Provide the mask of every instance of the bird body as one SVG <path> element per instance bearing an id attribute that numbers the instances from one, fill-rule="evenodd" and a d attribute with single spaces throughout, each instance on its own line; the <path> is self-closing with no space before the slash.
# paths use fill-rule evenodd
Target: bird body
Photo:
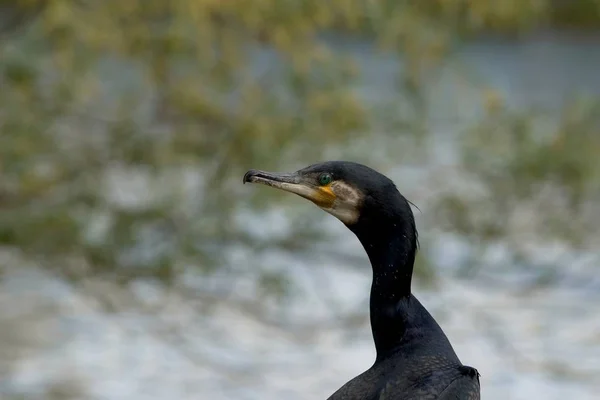
<path id="1" fill-rule="evenodd" d="M 360 164 L 342 161 L 331 161 L 313 165 L 291 174 L 278 174 L 255 170 L 247 171 L 243 181 L 264 184 L 300 195 L 339 219 L 356 235 L 368 255 L 373 271 L 370 300 L 371 327 L 377 355 L 374 364 L 367 370 L 344 385 L 331 396 L 329 400 L 343 400 L 474 399 L 480 399 L 479 374 L 476 369 L 462 365 L 445 334 L 435 320 L 411 292 L 411 280 L 418 243 L 418 236 L 410 204 L 399 192 L 391 180 L 373 169 Z"/>
<path id="2" fill-rule="evenodd" d="M 415 297 L 412 296 L 402 301 L 403 312 L 414 317 L 404 323 L 407 327 L 402 342 L 394 350 L 382 357 L 378 356 L 372 367 L 347 383 L 329 397 L 329 400 L 379 400 L 390 399 L 397 400 L 420 399 L 479 399 L 479 386 L 477 371 L 461 364 L 444 333 L 433 318 Z"/>

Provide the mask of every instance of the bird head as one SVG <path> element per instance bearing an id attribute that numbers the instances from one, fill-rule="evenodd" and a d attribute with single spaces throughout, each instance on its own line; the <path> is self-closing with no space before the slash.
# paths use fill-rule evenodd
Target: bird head
<path id="1" fill-rule="evenodd" d="M 259 183 L 296 194 L 309 200 L 325 211 L 331 214 L 348 226 L 352 226 L 360 222 L 376 221 L 380 223 L 387 218 L 392 218 L 396 216 L 408 216 L 412 221 L 412 213 L 408 204 L 398 191 L 391 180 L 377 171 L 358 163 L 343 161 L 329 161 L 312 165 L 292 173 L 276 173 L 257 170 L 250 170 L 244 175 L 243 182 Z"/>

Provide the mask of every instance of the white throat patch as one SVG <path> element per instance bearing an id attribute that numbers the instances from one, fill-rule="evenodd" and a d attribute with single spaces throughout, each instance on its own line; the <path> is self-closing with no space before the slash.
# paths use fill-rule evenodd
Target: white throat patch
<path id="1" fill-rule="evenodd" d="M 362 199 L 361 193 L 355 188 L 341 181 L 334 181 L 331 185 L 332 190 L 336 196 L 336 199 L 331 207 L 320 207 L 325 211 L 334 216 L 344 223 L 348 225 L 355 223 L 358 219 L 360 213 L 359 209 Z"/>

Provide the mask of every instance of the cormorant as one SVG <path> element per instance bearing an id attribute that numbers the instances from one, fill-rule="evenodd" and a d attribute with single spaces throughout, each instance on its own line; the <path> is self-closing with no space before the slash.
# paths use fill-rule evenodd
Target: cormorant
<path id="1" fill-rule="evenodd" d="M 372 265 L 373 277 L 370 296 L 370 316 L 372 333 L 376 349 L 376 360 L 370 368 L 344 385 L 328 399 L 337 400 L 480 399 L 479 373 L 476 369 L 462 364 L 443 331 L 430 314 L 411 293 L 411 281 L 418 240 L 414 217 L 408 201 L 402 196 L 389 178 L 364 165 L 343 161 L 330 161 L 309 166 L 294 173 L 273 173 L 257 170 L 249 170 L 242 181 L 264 184 L 296 194 L 311 201 L 343 222 L 358 238 L 365 250 Z"/>

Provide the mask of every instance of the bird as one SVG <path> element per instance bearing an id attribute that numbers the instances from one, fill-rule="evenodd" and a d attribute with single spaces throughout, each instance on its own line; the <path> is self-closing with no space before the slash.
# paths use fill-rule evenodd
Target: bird
<path id="1" fill-rule="evenodd" d="M 374 364 L 364 372 L 347 382 L 330 396 L 328 400 L 376 400 L 449 399 L 480 400 L 480 375 L 477 369 L 461 363 L 446 335 L 432 316 L 411 292 L 411 282 L 418 245 L 418 234 L 410 203 L 399 191 L 392 180 L 368 166 L 350 161 L 326 161 L 309 166 L 292 173 L 277 173 L 251 169 L 243 176 L 243 183 L 253 183 L 265 185 L 301 196 L 341 221 L 357 237 L 368 257 L 372 268 L 372 278 L 369 306 L 371 328 L 376 354 Z"/>

